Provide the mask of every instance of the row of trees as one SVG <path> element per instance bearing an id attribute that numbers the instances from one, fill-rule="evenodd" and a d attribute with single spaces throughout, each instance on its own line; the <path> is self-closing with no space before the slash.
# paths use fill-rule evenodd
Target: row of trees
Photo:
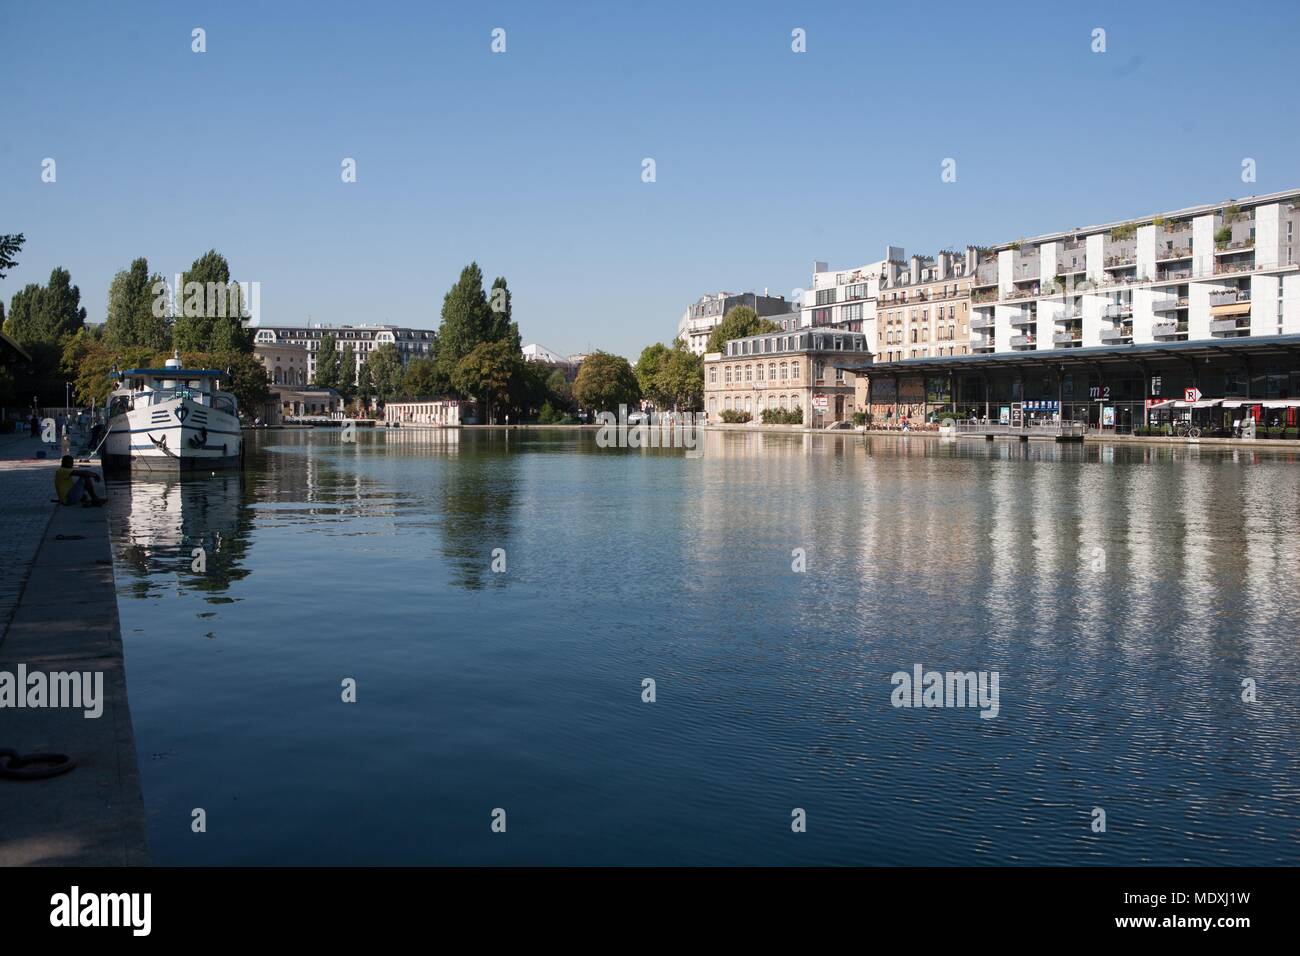
<path id="1" fill-rule="evenodd" d="M 327 334 L 321 340 L 312 384 L 336 389 L 347 402 L 366 407 L 399 399 L 428 399 L 448 396 L 480 401 L 489 423 L 508 415 L 513 420 L 568 421 L 578 409 L 607 410 L 648 400 L 660 409 L 695 410 L 703 406 L 703 362 L 679 341 L 645 347 L 635 367 L 619 356 L 597 351 L 585 359 L 572 386 L 560 370 L 524 361 L 507 280 L 499 276 L 485 292 L 480 266 L 470 263 L 444 297 L 439 326 L 429 353 L 403 363 L 401 351 L 391 343 L 367 354 L 359 365 L 352 345 Z M 7 317 L 0 302 L 4 330 L 33 357 L 25 376 L 0 378 L 0 401 L 38 396 L 42 405 L 61 404 L 64 380 L 74 381 L 78 403 L 103 402 L 111 388 L 110 370 L 159 363 L 175 349 L 186 363 L 230 369 L 227 385 L 250 413 L 270 396 L 266 371 L 253 355 L 253 332 L 241 323 L 239 293 L 225 258 L 213 249 L 196 260 L 182 276 L 178 296 L 191 285 L 229 290 L 229 298 L 218 313 L 210 300 L 199 308 L 159 299 L 166 282 L 141 256 L 115 276 L 110 284 L 106 322 L 88 326 L 78 290 L 67 271 L 56 267 L 46 285 L 30 284 L 14 295 Z M 710 337 L 708 351 L 719 351 L 726 340 L 777 329 L 743 305 L 731 310 Z M 13 264 L 24 236 L 0 236 L 0 279 Z"/>
<path id="2" fill-rule="evenodd" d="M 103 403 L 113 387 L 111 370 L 160 363 L 177 350 L 186 364 L 222 368 L 230 373 L 224 386 L 235 393 L 243 408 L 254 409 L 269 397 L 266 372 L 252 354 L 252 332 L 241 323 L 242 300 L 225 258 L 213 249 L 196 260 L 182 276 L 182 290 L 194 283 L 205 290 L 218 290 L 224 298 L 218 310 L 215 300 L 205 295 L 175 310 L 162 276 L 152 272 L 143 256 L 115 275 L 110 285 L 106 322 L 88 325 L 79 290 L 66 269 L 56 266 L 46 284 L 31 283 L 14 294 L 7 315 L 0 304 L 4 331 L 30 355 L 32 361 L 20 364 L 7 381 L 0 381 L 0 401 L 25 403 L 34 397 L 41 406 L 61 405 L 65 400 L 65 382 L 73 383 L 77 404 Z M 7 270 L 17 250 L 9 240 L 20 237 L 6 237 L 4 264 Z"/>

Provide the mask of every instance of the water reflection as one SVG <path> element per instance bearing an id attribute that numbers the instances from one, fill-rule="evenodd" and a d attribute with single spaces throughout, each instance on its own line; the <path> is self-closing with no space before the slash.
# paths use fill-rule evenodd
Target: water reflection
<path id="1" fill-rule="evenodd" d="M 393 431 L 358 434 L 277 432 L 256 436 L 245 475 L 135 485 L 114 513 L 114 547 L 123 596 L 179 599 L 121 602 L 141 752 L 179 752 L 175 762 L 145 763 L 146 799 L 155 818 L 185 819 L 195 791 L 238 784 L 240 800 L 224 809 L 230 840 L 196 843 L 161 827 L 151 837 L 160 862 L 399 863 L 649 863 L 1294 862 L 1300 725 L 1300 609 L 1291 595 L 1300 553 L 1300 474 L 1292 453 L 1128 445 L 1105 446 L 708 431 L 697 460 L 676 449 L 598 449 L 590 431 Z M 901 713 L 889 707 L 890 673 L 914 665 L 1001 672 L 1002 716 L 990 722 L 955 713 Z M 530 825 L 508 844 L 480 837 L 480 804 L 505 790 Z M 819 826 L 798 842 L 774 838 L 773 806 L 817 805 Z M 1087 829 L 1087 809 L 1105 801 L 1122 808 L 1127 838 L 1101 840 Z M 365 705 L 350 712 L 336 705 L 339 676 L 358 675 Z M 664 707 L 636 707 L 643 676 L 656 675 Z M 166 649 L 154 637 L 208 632 L 223 638 Z M 208 582 L 189 571 L 193 546 L 211 543 Z M 1240 704 L 1242 676 L 1268 687 L 1257 708 Z M 239 598 L 215 620 L 193 621 L 218 597 Z M 364 755 L 374 772 L 354 779 L 336 769 Z M 508 573 L 491 573 L 492 549 L 506 551 Z M 313 814 L 293 812 L 310 791 Z"/>
<path id="2" fill-rule="evenodd" d="M 134 598 L 157 597 L 165 579 L 174 582 L 179 589 L 190 589 L 202 593 L 207 601 L 218 601 L 233 583 L 249 575 L 245 564 L 251 542 L 251 516 L 243 508 L 243 479 L 238 473 L 225 472 L 210 476 L 180 476 L 158 477 L 114 484 L 110 520 L 115 565 L 120 577 L 127 579 L 118 592 Z"/>

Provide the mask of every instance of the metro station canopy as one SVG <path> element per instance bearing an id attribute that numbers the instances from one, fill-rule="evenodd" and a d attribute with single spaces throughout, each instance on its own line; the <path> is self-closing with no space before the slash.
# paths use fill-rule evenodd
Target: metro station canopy
<path id="1" fill-rule="evenodd" d="M 1186 366 L 1193 363 L 1248 364 L 1283 361 L 1300 368 L 1300 334 L 1269 336 L 1253 336 L 1230 339 L 1111 346 L 918 358 L 882 363 L 864 363 L 857 361 L 835 362 L 835 367 L 866 376 L 965 373 L 1086 369 L 1091 370 L 1161 364 L 1173 362 Z"/>

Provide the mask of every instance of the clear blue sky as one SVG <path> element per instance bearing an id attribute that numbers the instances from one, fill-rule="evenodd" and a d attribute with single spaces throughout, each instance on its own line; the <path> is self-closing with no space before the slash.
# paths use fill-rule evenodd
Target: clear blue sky
<path id="1" fill-rule="evenodd" d="M 524 339 L 567 352 L 599 347 L 634 357 L 645 343 L 670 340 L 683 307 L 706 291 L 806 287 L 814 258 L 842 268 L 879 258 L 888 243 L 925 253 L 1300 185 L 1300 132 L 1295 121 L 1300 3 L 1208 3 L 640 3 L 21 3 L 5 0 L 0 29 L 5 91 L 0 109 L 0 231 L 27 234 L 19 265 L 0 286 L 3 299 L 62 264 L 80 287 L 92 321 L 102 321 L 110 277 L 140 254 L 169 277 L 212 246 L 228 256 L 236 278 L 261 282 L 264 323 L 385 321 L 436 328 L 442 296 L 468 260 L 509 279 Z M 192 54 L 190 30 L 205 27 L 209 52 Z M 357 159 L 358 183 L 340 182 L 342 158 Z M 507 30 L 507 53 L 489 52 L 492 28 Z M 1107 30 L 1107 53 L 1090 52 L 1092 28 Z M 957 183 L 939 181 L 944 157 L 957 159 Z M 1258 161 L 1258 182 L 1240 181 L 1242 158 Z M 40 182 L 43 158 L 57 160 L 57 184 Z M 806 29 L 808 53 L 790 52 L 793 28 Z M 657 160 L 657 183 L 641 182 L 642 158 Z"/>

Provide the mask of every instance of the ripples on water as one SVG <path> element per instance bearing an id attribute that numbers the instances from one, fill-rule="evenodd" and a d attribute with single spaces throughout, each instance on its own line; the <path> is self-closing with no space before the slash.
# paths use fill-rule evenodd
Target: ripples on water
<path id="1" fill-rule="evenodd" d="M 1297 863 L 1300 784 L 1296 571 L 1300 557 L 1300 462 L 1294 454 L 1198 449 L 958 443 L 922 439 L 708 433 L 702 460 L 676 451 L 598 450 L 590 432 L 362 433 L 354 446 L 329 432 L 259 434 L 244 474 L 118 485 L 111 519 L 131 701 L 155 856 L 160 863 L 503 863 L 656 864 Z M 892 708 L 890 675 L 919 663 L 929 670 L 998 670 L 1001 712 Z M 190 833 L 191 808 L 208 810 L 208 834 Z M 489 832 L 492 808 L 508 810 L 507 835 Z M 342 678 L 358 680 L 358 703 L 340 703 Z M 791 808 L 807 809 L 808 833 L 790 832 Z M 1258 703 L 1241 702 L 1242 678 L 1258 681 Z M 657 681 L 657 703 L 640 702 L 642 677 Z M 1107 833 L 1090 832 L 1093 807 L 1107 811 Z M 793 548 L 806 549 L 808 572 L 791 573 Z M 506 550 L 507 573 L 490 572 L 493 548 Z M 190 571 L 197 546 L 207 551 L 207 573 Z"/>

